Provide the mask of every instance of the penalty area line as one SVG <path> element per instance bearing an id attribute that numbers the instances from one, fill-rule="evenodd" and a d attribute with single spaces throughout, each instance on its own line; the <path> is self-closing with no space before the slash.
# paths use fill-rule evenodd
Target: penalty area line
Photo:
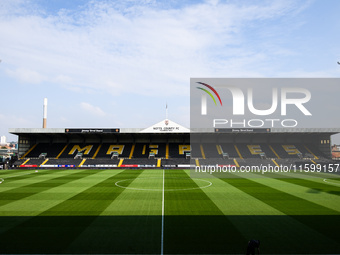
<path id="1" fill-rule="evenodd" d="M 126 186 L 121 185 L 121 183 L 131 180 L 142 179 L 163 179 L 162 177 L 149 177 L 147 178 L 142 178 L 126 179 L 118 181 L 115 184 L 115 186 L 126 189 L 142 191 L 163 191 L 163 188 L 158 188 L 160 189 L 154 188 L 137 188 Z M 164 181 L 165 183 L 165 179 L 176 179 L 187 180 L 185 179 L 191 180 L 195 180 L 203 182 L 208 183 L 207 185 L 203 186 L 196 187 L 192 188 L 185 188 L 169 189 L 165 189 L 164 187 L 164 192 L 167 191 L 186 191 L 191 190 L 202 189 L 210 187 L 212 184 L 212 182 L 203 179 L 189 178 L 178 178 L 172 177 L 166 178 L 164 177 Z"/>

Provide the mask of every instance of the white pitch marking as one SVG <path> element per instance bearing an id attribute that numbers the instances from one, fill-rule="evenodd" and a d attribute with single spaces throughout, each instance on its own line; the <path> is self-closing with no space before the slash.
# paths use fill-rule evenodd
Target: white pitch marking
<path id="1" fill-rule="evenodd" d="M 201 181 L 208 183 L 208 185 L 201 187 L 194 188 L 180 189 L 165 189 L 165 171 L 163 168 L 162 185 L 162 189 L 151 189 L 135 188 L 123 186 L 119 185 L 119 183 L 131 180 L 142 179 L 159 179 L 159 177 L 138 178 L 132 179 L 126 179 L 115 182 L 115 186 L 126 189 L 136 190 L 145 191 L 162 191 L 162 217 L 161 238 L 161 253 L 159 254 L 163 255 L 164 253 L 164 221 L 165 209 L 164 211 L 165 205 L 165 201 L 164 197 L 165 191 L 175 191 L 192 190 L 201 189 L 209 187 L 212 185 L 212 182 L 206 180 L 200 179 L 195 179 Z M 170 179 L 194 179 L 196 178 L 167 178 Z"/>
<path id="2" fill-rule="evenodd" d="M 150 178 L 145 178 L 127 179 L 121 180 L 116 182 L 115 185 L 115 186 L 126 189 L 144 191 L 162 191 L 163 189 L 154 189 L 140 188 L 136 188 L 125 186 L 119 185 L 119 183 L 131 180 L 142 179 L 159 179 L 159 177 L 148 177 Z M 189 179 L 201 181 L 208 183 L 208 185 L 194 188 L 175 189 L 164 189 L 165 192 L 166 191 L 180 191 L 193 190 L 206 188 L 211 186 L 212 184 L 212 182 L 203 179 L 191 178 L 167 178 L 170 179 Z"/>
<path id="3" fill-rule="evenodd" d="M 22 176 L 27 175 L 33 174 L 31 173 L 27 173 L 25 174 L 18 175 L 6 177 L 6 179 L 11 178 Z M 0 179 L 0 184 L 6 180 L 2 178 L 1 178 Z"/>
<path id="4" fill-rule="evenodd" d="M 340 186 L 340 183 L 336 183 L 327 181 L 327 179 L 324 179 L 323 181 L 330 184 Z"/>
<path id="5" fill-rule="evenodd" d="M 164 171 L 165 171 L 163 168 L 163 179 L 162 196 L 162 223 L 161 240 L 161 255 L 165 254 L 163 253 L 164 249 L 164 200 L 165 202 L 164 198 L 164 194 L 165 192 L 164 185 L 165 180 L 164 177 Z"/>

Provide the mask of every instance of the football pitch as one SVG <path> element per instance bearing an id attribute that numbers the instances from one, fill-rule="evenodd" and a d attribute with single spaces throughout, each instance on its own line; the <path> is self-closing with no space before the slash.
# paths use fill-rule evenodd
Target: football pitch
<path id="1" fill-rule="evenodd" d="M 318 178 L 269 178 L 208 178 L 200 179 L 190 178 L 190 170 L 38 170 L 1 170 L 0 178 L 0 254 L 245 254 L 247 242 L 252 239 L 259 239 L 261 243 L 261 254 L 340 254 L 340 182 L 339 175 L 322 175 Z"/>

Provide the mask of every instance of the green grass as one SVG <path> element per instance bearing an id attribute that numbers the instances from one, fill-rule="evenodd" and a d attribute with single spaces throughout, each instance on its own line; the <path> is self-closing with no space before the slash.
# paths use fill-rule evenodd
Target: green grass
<path id="1" fill-rule="evenodd" d="M 261 254 L 340 254 L 340 179 L 332 179 L 333 184 L 324 182 L 322 178 L 223 178 L 191 179 L 189 170 L 41 170 L 37 173 L 33 170 L 4 170 L 0 172 L 0 177 L 4 180 L 0 185 L 0 254 L 161 254 L 162 218 L 162 202 L 164 202 L 164 254 L 244 254 L 248 239 L 261 239 Z"/>

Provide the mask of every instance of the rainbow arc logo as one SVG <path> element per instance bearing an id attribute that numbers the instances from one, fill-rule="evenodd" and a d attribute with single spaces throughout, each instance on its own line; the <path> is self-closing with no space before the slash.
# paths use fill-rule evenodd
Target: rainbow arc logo
<path id="1" fill-rule="evenodd" d="M 197 82 L 197 83 L 207 87 L 208 88 L 216 95 L 219 100 L 219 101 L 222 107 L 222 102 L 220 97 L 216 90 L 211 86 L 205 83 L 199 82 Z M 217 105 L 216 101 L 214 97 L 211 93 L 211 92 L 206 89 L 199 87 L 197 87 L 197 88 L 206 92 L 213 100 L 215 104 L 216 105 Z"/>
<path id="2" fill-rule="evenodd" d="M 215 94 L 218 99 L 221 106 L 222 106 L 222 102 L 220 97 L 218 93 L 212 86 L 202 82 L 197 82 L 197 83 L 202 85 L 206 87 L 206 88 L 198 87 L 196 88 L 205 92 L 211 97 L 217 107 L 217 103 L 214 96 L 210 91 L 211 91 Z M 207 110 L 206 95 L 204 95 L 206 94 L 202 95 L 201 108 L 201 113 L 202 115 L 206 115 L 207 114 Z M 207 87 L 209 89 L 206 89 Z"/>

